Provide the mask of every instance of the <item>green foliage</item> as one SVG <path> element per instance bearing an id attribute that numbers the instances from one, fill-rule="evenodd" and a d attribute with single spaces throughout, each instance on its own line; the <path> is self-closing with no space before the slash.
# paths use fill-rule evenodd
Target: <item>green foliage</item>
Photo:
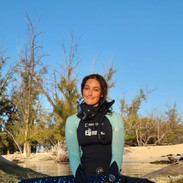
<path id="1" fill-rule="evenodd" d="M 121 99 L 120 101 L 121 105 L 121 111 L 122 115 L 128 117 L 136 115 L 138 115 L 138 110 L 139 110 L 141 105 L 143 101 L 146 101 L 147 97 L 147 93 L 145 94 L 143 89 L 140 89 L 140 91 L 138 95 L 134 97 L 134 98 L 130 104 L 126 104 L 126 103 L 125 99 Z"/>
<path id="2" fill-rule="evenodd" d="M 136 135 L 134 134 L 129 134 L 125 135 L 125 140 L 126 144 L 132 145 L 133 144 L 137 144 L 136 141 Z"/>
<path id="3" fill-rule="evenodd" d="M 37 35 L 35 35 L 33 27 L 31 21 L 27 16 L 28 20 L 28 36 L 27 34 L 28 40 L 26 46 L 23 52 L 19 55 L 19 59 L 15 67 L 15 73 L 16 79 L 14 82 L 14 87 L 11 94 L 11 99 L 12 103 L 16 106 L 17 115 L 8 122 L 7 129 L 8 134 L 10 135 L 20 150 L 20 147 L 24 145 L 24 153 L 30 153 L 30 146 L 35 143 L 36 136 L 39 134 L 39 130 L 35 130 L 37 122 L 42 118 L 42 107 L 40 103 L 40 90 L 34 77 L 42 78 L 42 74 L 46 73 L 45 67 L 42 67 L 41 59 L 43 56 L 39 53 L 42 47 L 36 43 Z"/>
<path id="4" fill-rule="evenodd" d="M 172 132 L 170 132 L 166 135 L 167 143 L 171 143 L 175 138 L 175 134 Z"/>
<path id="5" fill-rule="evenodd" d="M 6 72 L 3 72 L 3 70 L 7 62 L 8 56 L 7 58 L 3 58 L 3 55 L 1 51 L 0 60 L 0 153 L 5 153 L 8 151 L 12 152 L 16 149 L 11 138 L 5 131 L 7 129 L 8 123 L 13 117 L 15 113 L 15 107 L 12 102 L 7 92 L 8 85 L 11 80 L 12 76 L 12 74 L 11 70 L 7 70 Z"/>
<path id="6" fill-rule="evenodd" d="M 55 95 L 55 104 L 54 109 L 56 125 L 55 130 L 56 128 L 56 135 L 55 137 L 60 141 L 64 139 L 65 133 L 65 122 L 68 116 L 72 115 L 72 114 L 76 113 L 76 111 L 80 95 L 77 88 L 77 81 L 76 77 L 72 76 L 75 74 L 75 69 L 78 63 L 79 62 L 75 61 L 75 57 L 77 52 L 77 48 L 78 44 L 73 44 L 72 39 L 70 50 L 69 57 L 67 60 L 65 48 L 64 46 L 65 62 L 64 67 L 63 67 L 61 76 L 57 86 L 58 90 L 56 94 Z M 74 62 L 76 62 L 75 66 Z"/>
<path id="7" fill-rule="evenodd" d="M 124 119 L 125 125 L 126 143 L 130 144 L 130 143 L 134 144 L 134 140 L 136 140 L 135 144 L 139 145 L 155 144 L 172 143 L 174 142 L 176 138 L 176 134 L 178 134 L 178 129 L 180 129 L 181 119 L 178 115 L 177 112 L 176 108 L 176 104 L 175 104 L 166 111 L 165 112 L 165 116 L 155 117 L 152 115 L 148 117 L 141 117 L 138 115 L 138 111 L 142 105 L 142 101 L 146 101 L 147 99 L 148 91 L 146 94 L 141 88 L 140 91 L 139 95 L 135 96 L 132 100 L 130 104 L 126 104 L 126 103 L 125 99 L 121 99 L 121 112 Z M 167 116 L 167 118 L 164 117 Z M 130 138 L 133 137 L 133 139 Z"/>
<path id="8" fill-rule="evenodd" d="M 5 153 L 7 148 L 5 147 L 7 147 L 9 143 L 8 144 L 8 140 L 5 133 L 0 132 L 0 154 L 4 154 Z"/>
<path id="9" fill-rule="evenodd" d="M 107 83 L 108 83 L 108 87 L 109 89 L 115 87 L 115 82 L 112 81 L 112 76 L 113 78 L 114 73 L 116 73 L 116 71 L 113 67 L 109 67 L 107 71 L 104 75 L 104 77 Z"/>

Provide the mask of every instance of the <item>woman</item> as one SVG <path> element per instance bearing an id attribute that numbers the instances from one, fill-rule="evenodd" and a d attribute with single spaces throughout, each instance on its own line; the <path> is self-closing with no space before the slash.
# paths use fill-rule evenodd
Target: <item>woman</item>
<path id="1" fill-rule="evenodd" d="M 120 174 L 120 170 L 122 162 L 123 149 L 124 145 L 124 125 L 122 119 L 120 115 L 111 111 L 111 107 L 114 101 L 108 103 L 106 99 L 107 95 L 107 84 L 105 80 L 101 75 L 96 74 L 92 74 L 85 77 L 82 82 L 81 86 L 81 90 L 83 101 L 78 108 L 78 113 L 71 116 L 66 120 L 65 134 L 66 138 L 66 143 L 68 151 L 71 170 L 78 183 L 86 182 L 85 175 L 106 175 L 109 182 L 115 182 L 117 176 Z"/>

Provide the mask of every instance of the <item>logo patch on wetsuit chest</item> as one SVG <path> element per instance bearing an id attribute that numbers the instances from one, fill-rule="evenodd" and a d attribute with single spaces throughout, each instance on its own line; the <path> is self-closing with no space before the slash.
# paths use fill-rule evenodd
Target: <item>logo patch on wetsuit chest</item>
<path id="1" fill-rule="evenodd" d="M 97 128 L 99 124 L 100 123 L 95 122 L 91 122 L 89 123 L 85 123 L 85 136 L 96 136 L 97 134 Z M 105 133 L 103 132 L 101 132 L 101 135 L 105 135 Z M 102 124 L 103 126 L 103 123 Z"/>

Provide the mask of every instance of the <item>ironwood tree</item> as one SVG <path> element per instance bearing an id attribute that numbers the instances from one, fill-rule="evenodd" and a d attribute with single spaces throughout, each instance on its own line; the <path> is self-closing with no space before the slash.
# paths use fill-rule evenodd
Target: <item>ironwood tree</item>
<path id="1" fill-rule="evenodd" d="M 37 43 L 37 38 L 39 34 L 34 33 L 34 28 L 31 21 L 27 14 L 27 42 L 23 51 L 20 51 L 18 55 L 18 61 L 16 65 L 16 70 L 17 78 L 12 95 L 13 102 L 17 107 L 20 113 L 18 121 L 19 125 L 19 140 L 21 140 L 23 144 L 23 151 L 25 155 L 29 155 L 31 152 L 31 144 L 33 143 L 35 134 L 35 127 L 37 123 L 40 118 L 41 109 L 42 109 L 40 101 L 40 91 L 34 79 L 34 75 L 38 78 L 42 78 L 42 75 L 46 74 L 46 69 L 43 65 L 41 60 L 45 55 L 41 53 L 42 46 Z"/>
<path id="2" fill-rule="evenodd" d="M 3 146 L 9 147 L 13 146 L 9 143 L 13 140 L 16 145 L 21 153 L 21 149 L 19 145 L 22 142 L 17 141 L 16 132 L 20 132 L 21 129 L 24 133 L 24 153 L 30 153 L 30 146 L 32 129 L 37 119 L 37 115 L 39 110 L 38 96 L 39 92 L 38 88 L 35 84 L 32 73 L 37 73 L 37 76 L 42 73 L 44 73 L 44 68 L 37 70 L 35 69 L 38 64 L 40 64 L 40 57 L 35 61 L 36 53 L 37 49 L 39 49 L 35 43 L 36 35 L 32 31 L 29 38 L 29 47 L 25 49 L 25 53 L 24 57 L 20 56 L 18 64 L 14 67 L 7 71 L 2 74 L 2 70 L 6 62 L 9 57 L 4 57 L 1 51 L 0 54 L 0 150 L 3 151 Z M 15 176 L 20 179 L 24 178 L 43 177 L 48 176 L 43 174 L 39 173 L 27 168 L 20 167 L 16 163 L 9 161 L 0 155 L 0 169 L 6 173 L 11 174 Z M 13 75 L 16 71 L 19 75 L 20 86 L 17 84 L 13 91 L 8 91 L 8 85 L 11 81 L 11 85 L 12 83 Z M 28 21 L 28 30 L 33 31 L 31 21 L 30 23 L 29 18 L 27 15 Z M 14 150 L 16 149 L 14 146 Z"/>

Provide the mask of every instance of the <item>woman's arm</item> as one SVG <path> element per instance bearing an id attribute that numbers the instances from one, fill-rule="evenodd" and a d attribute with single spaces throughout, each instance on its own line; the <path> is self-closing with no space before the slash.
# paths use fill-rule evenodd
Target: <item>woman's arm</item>
<path id="1" fill-rule="evenodd" d="M 124 128 L 124 124 L 121 115 L 116 113 L 113 113 L 111 117 L 109 118 L 112 126 L 112 153 L 111 166 L 113 163 L 113 166 L 115 161 L 117 163 L 119 174 L 121 168 L 123 155 L 124 141 L 125 133 Z"/>
<path id="2" fill-rule="evenodd" d="M 75 176 L 77 168 L 78 168 L 81 163 L 80 158 L 80 150 L 77 135 L 77 130 L 78 124 L 80 119 L 75 115 L 71 115 L 73 116 L 68 117 L 66 121 L 65 132 L 66 144 L 69 156 L 70 167 L 73 175 Z"/>

